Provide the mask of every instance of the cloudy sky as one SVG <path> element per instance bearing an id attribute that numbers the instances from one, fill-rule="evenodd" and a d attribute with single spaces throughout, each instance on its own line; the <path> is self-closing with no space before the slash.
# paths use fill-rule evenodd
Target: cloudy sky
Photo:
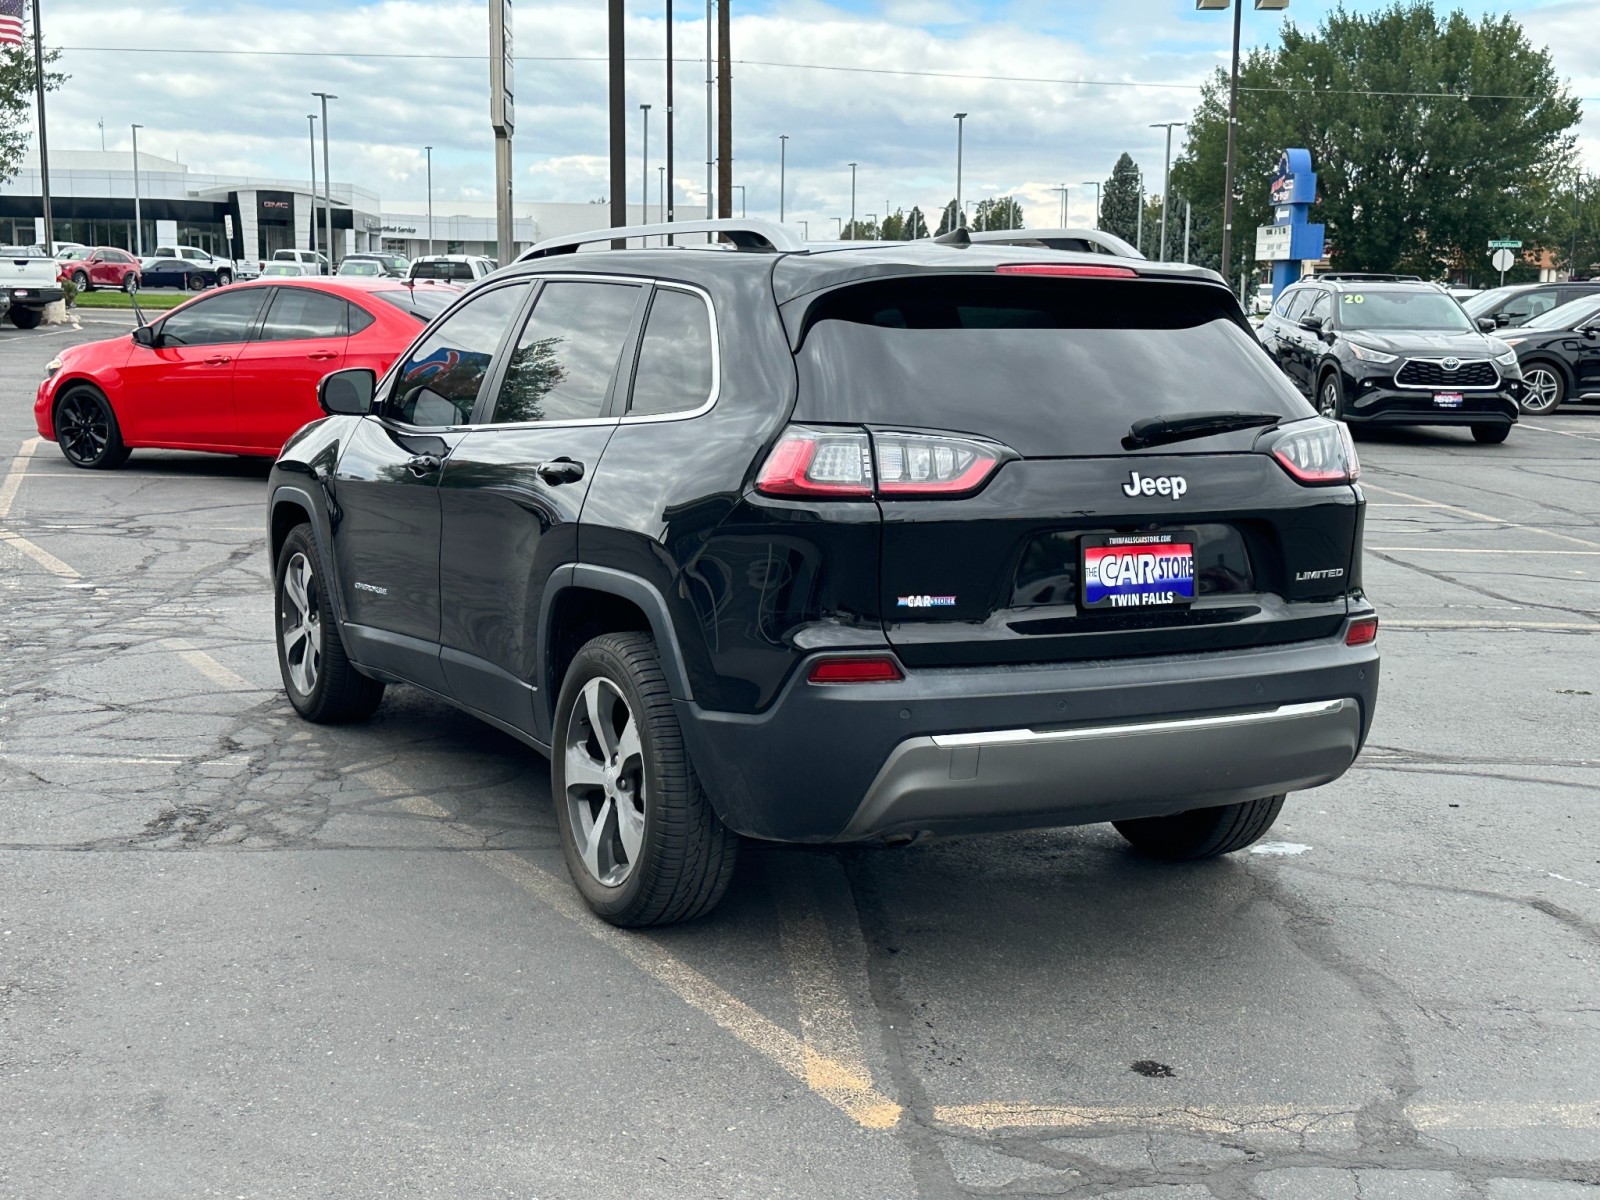
<path id="1" fill-rule="evenodd" d="M 956 111 L 966 111 L 964 193 L 971 198 L 1015 193 L 1033 226 L 1055 223 L 1060 184 L 1068 184 L 1073 223 L 1093 217 L 1093 187 L 1124 149 L 1140 161 L 1152 186 L 1159 180 L 1164 136 L 1149 123 L 1185 119 L 1197 98 L 1197 83 L 1228 56 L 1228 14 L 1198 13 L 1184 0 L 734 0 L 735 182 L 745 186 L 750 215 L 777 215 L 779 134 L 789 134 L 787 210 L 819 236 L 850 209 L 850 161 L 858 162 L 857 210 L 863 215 L 916 204 L 935 209 L 954 193 Z M 448 197 L 485 198 L 493 189 L 492 140 L 487 117 L 487 0 L 55 0 L 46 6 L 46 42 L 61 46 L 70 80 L 51 103 L 51 145 L 65 149 L 99 148 L 127 149 L 130 122 L 142 123 L 141 149 L 179 158 L 197 171 L 299 179 L 308 169 L 307 123 L 313 89 L 338 93 L 330 118 L 334 175 L 375 189 L 389 203 L 424 195 L 423 144 L 433 143 L 436 210 L 448 211 Z M 520 200 L 585 201 L 606 195 L 605 4 L 600 0 L 516 0 L 517 73 L 516 193 Z M 1438 7 L 1515 13 L 1536 42 L 1551 45 L 1557 69 L 1587 104 L 1582 146 L 1588 170 L 1600 173 L 1600 29 L 1596 0 L 1440 0 Z M 705 202 L 704 3 L 676 0 L 678 215 Z M 637 203 L 641 186 L 639 103 L 651 103 L 651 204 L 656 202 L 664 117 L 664 5 L 628 0 L 629 199 Z M 1278 17 L 1246 10 L 1246 42 L 1275 43 Z M 1292 19 L 1312 25 L 1332 6 L 1329 0 L 1291 0 Z M 1381 7 L 1377 0 L 1346 0 L 1357 11 Z"/>

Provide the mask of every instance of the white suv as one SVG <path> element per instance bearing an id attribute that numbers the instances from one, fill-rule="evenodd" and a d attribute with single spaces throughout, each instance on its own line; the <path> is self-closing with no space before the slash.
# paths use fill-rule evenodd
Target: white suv
<path id="1" fill-rule="evenodd" d="M 273 255 L 271 261 L 275 263 L 287 262 L 300 264 L 306 269 L 305 274 L 332 274 L 328 258 L 319 251 L 292 249 L 279 249 Z"/>

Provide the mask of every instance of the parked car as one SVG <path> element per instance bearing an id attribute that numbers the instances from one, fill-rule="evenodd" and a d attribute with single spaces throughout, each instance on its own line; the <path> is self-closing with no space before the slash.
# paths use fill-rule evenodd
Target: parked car
<path id="1" fill-rule="evenodd" d="M 1285 289 L 1260 327 L 1260 340 L 1300 392 L 1313 400 L 1322 416 L 1356 425 L 1468 426 L 1476 442 L 1503 443 L 1516 420 L 1523 381 L 1514 350 L 1483 331 L 1495 327 L 1490 319 L 1476 324 L 1440 285 L 1414 280 L 1326 272 Z"/>
<path id="2" fill-rule="evenodd" d="M 137 291 L 141 283 L 141 269 L 139 261 L 125 251 L 113 247 L 85 248 L 60 256 L 58 278 L 62 281 L 71 280 L 80 292 L 92 292 L 96 286 L 111 287 L 130 292 Z"/>
<path id="3" fill-rule="evenodd" d="M 374 275 L 402 279 L 409 276 L 411 261 L 400 255 L 376 251 L 370 252 L 352 252 L 341 261 L 338 274 Z"/>
<path id="4" fill-rule="evenodd" d="M 290 263 L 299 264 L 307 268 L 303 273 L 314 275 L 327 275 L 332 273 L 328 259 L 322 252 L 296 249 L 280 249 L 275 251 L 269 263 L 261 263 L 261 272 L 266 275 L 269 264 Z"/>
<path id="5" fill-rule="evenodd" d="M 177 288 L 196 291 L 219 285 L 221 281 L 220 273 L 215 265 L 172 258 L 152 258 L 143 262 L 141 286 L 149 288 Z"/>
<path id="6" fill-rule="evenodd" d="M 325 419 L 301 429 L 280 454 L 267 489 L 277 642 L 287 697 L 308 721 L 366 717 L 392 682 L 415 683 L 549 755 L 558 834 L 575 884 L 594 911 L 619 926 L 669 923 L 709 911 L 728 884 L 740 836 L 795 842 L 907 841 L 922 835 L 1110 822 L 1137 848 L 1157 858 L 1195 859 L 1242 849 L 1269 829 L 1288 792 L 1332 781 L 1351 765 L 1371 724 L 1377 688 L 1376 617 L 1362 590 L 1359 468 L 1346 426 L 1319 417 L 1267 358 L 1221 277 L 1197 267 L 949 241 L 812 247 L 766 222 L 685 221 L 682 233 L 720 232 L 751 253 L 662 248 L 562 253 L 616 236 L 611 229 L 544 245 L 457 300 L 386 373 L 344 369 L 321 383 Z"/>
<path id="7" fill-rule="evenodd" d="M 314 265 L 310 264 L 287 262 L 267 262 L 261 272 L 262 277 L 291 277 L 295 278 L 318 275 L 318 271 Z"/>
<path id="8" fill-rule="evenodd" d="M 1515 285 L 1487 290 L 1463 300 L 1463 309 L 1473 318 L 1492 318 L 1500 328 L 1515 328 L 1564 304 L 1586 297 L 1600 296 L 1600 282 L 1565 282 Z"/>
<path id="9" fill-rule="evenodd" d="M 237 279 L 252 278 L 260 273 L 252 264 L 237 263 L 231 259 L 216 255 L 199 247 L 180 245 L 157 246 L 151 258 L 175 259 L 210 267 L 215 270 L 218 283 L 225 286 Z"/>
<path id="10" fill-rule="evenodd" d="M 407 277 L 414 280 L 431 279 L 453 282 L 471 282 L 484 277 L 496 270 L 496 264 L 484 256 L 455 254 L 451 255 L 423 255 L 412 261 Z"/>
<path id="11" fill-rule="evenodd" d="M 453 288 L 413 289 L 388 281 L 309 279 L 240 283 L 188 301 L 130 335 L 69 347 L 50 363 L 36 397 L 35 418 L 41 436 L 57 441 L 69 463 L 86 468 L 118 467 L 136 447 L 154 447 L 274 456 L 290 434 L 319 414 L 315 389 L 322 375 L 347 365 L 382 371 L 459 291 Z"/>
<path id="12" fill-rule="evenodd" d="M 1531 414 L 1549 413 L 1568 400 L 1600 400 L 1600 288 L 1526 322 L 1502 337 L 1517 355 L 1524 379 L 1524 392 L 1520 399 L 1522 411 Z"/>
<path id="13" fill-rule="evenodd" d="M 50 243 L 48 247 L 42 243 L 34 243 L 31 248 L 42 256 L 62 258 L 74 252 L 81 252 L 90 248 L 83 244 L 69 241 L 59 241 Z"/>
<path id="14" fill-rule="evenodd" d="M 45 306 L 65 298 L 59 279 L 59 262 L 30 246 L 0 246 L 0 283 L 10 302 L 6 316 L 17 329 L 33 329 L 41 323 Z"/>

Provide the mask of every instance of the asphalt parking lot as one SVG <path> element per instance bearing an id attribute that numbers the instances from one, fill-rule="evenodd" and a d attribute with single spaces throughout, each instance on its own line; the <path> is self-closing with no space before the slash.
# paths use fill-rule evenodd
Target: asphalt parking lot
<path id="1" fill-rule="evenodd" d="M 542 758 L 442 704 L 396 687 L 371 723 L 330 729 L 300 723 L 278 690 L 263 531 L 264 463 L 145 451 L 114 473 L 76 472 L 32 430 L 31 400 L 44 363 L 63 345 L 125 330 L 113 315 L 86 317 L 82 329 L 0 330 L 0 1194 L 4 1197 L 816 1197 L 1114 1196 L 1156 1200 L 1577 1200 L 1600 1182 L 1600 405 L 1525 422 L 1504 446 L 1476 446 L 1465 432 L 1397 431 L 1361 441 L 1368 500 L 1366 583 L 1383 616 L 1384 681 L 1376 727 L 1361 762 L 1339 783 L 1291 798 L 1269 841 L 1231 859 L 1175 868 L 1139 860 L 1107 826 L 872 850 L 753 849 L 711 919 L 654 933 L 620 933 L 588 916 L 565 878 Z"/>

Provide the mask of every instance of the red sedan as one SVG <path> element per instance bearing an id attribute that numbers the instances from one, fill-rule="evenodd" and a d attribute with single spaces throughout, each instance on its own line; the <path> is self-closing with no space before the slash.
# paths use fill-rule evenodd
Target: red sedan
<path id="1" fill-rule="evenodd" d="M 381 374 L 428 322 L 461 293 L 459 288 L 434 284 L 409 287 L 398 281 L 321 277 L 235 284 L 189 301 L 127 336 L 70 347 L 49 364 L 34 405 L 39 434 L 58 442 L 69 463 L 86 469 L 121 466 L 133 448 L 149 447 L 275 457 L 292 432 L 321 415 L 316 388 L 323 375 L 348 367 L 367 367 Z"/>
<path id="2" fill-rule="evenodd" d="M 81 292 L 91 291 L 97 286 L 111 287 L 126 291 L 136 291 L 141 281 L 140 261 L 126 251 L 111 246 L 76 251 L 61 263 L 58 278 L 60 282 L 73 281 Z"/>

